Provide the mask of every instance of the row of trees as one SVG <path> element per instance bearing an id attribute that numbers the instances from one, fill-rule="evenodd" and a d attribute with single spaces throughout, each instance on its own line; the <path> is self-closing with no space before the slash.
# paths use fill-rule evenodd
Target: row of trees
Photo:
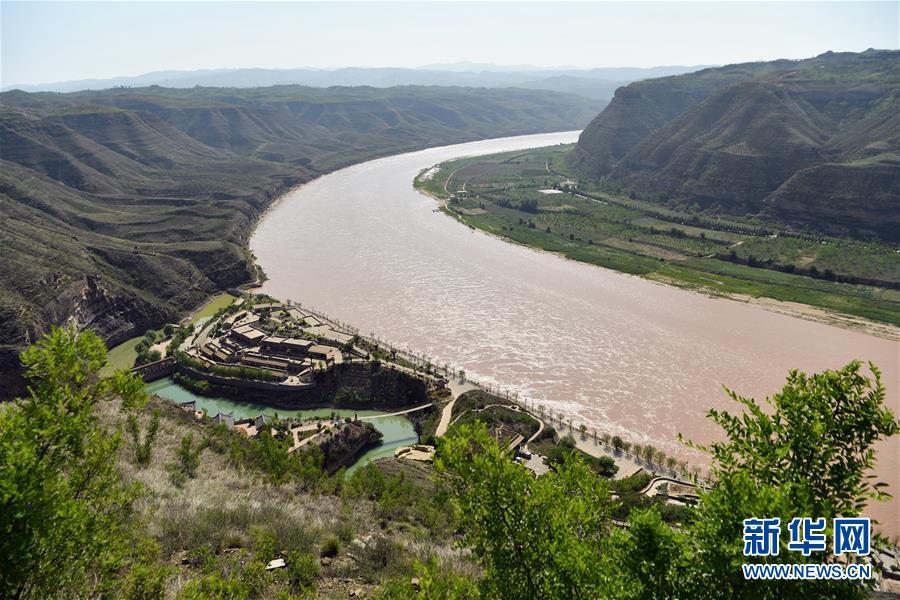
<path id="1" fill-rule="evenodd" d="M 601 444 L 619 453 L 624 453 L 657 467 L 667 469 L 674 473 L 678 472 L 695 479 L 699 477 L 700 471 L 698 466 L 690 467 L 687 462 L 668 455 L 663 451 L 650 444 L 644 445 L 629 442 L 618 435 L 612 435 L 608 433 L 599 433 L 595 428 L 589 432 L 586 424 L 582 423 L 577 429 L 583 439 L 591 438 L 595 444 Z M 538 405 L 537 410 L 542 418 L 555 419 L 561 427 L 567 427 L 570 432 L 574 432 L 574 426 L 572 418 L 566 419 L 562 413 L 554 415 L 548 412 L 543 405 Z"/>

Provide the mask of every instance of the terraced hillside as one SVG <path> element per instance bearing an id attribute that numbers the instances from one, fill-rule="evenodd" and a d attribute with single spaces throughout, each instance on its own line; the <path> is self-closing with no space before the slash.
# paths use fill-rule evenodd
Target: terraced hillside
<path id="1" fill-rule="evenodd" d="M 611 104 L 585 129 L 569 162 L 585 177 L 671 207 L 696 204 L 707 212 L 774 219 L 800 229 L 900 241 L 900 52 L 871 50 L 861 53 L 829 53 L 807 60 L 743 64 L 634 83 L 618 90 Z"/>
<path id="2" fill-rule="evenodd" d="M 533 90 L 404 87 L 384 89 L 280 87 L 245 89 L 199 88 L 177 90 L 155 87 L 66 94 L 10 92 L 0 94 L 0 240 L 0 342 L 6 349 L 0 367 L 9 363 L 13 348 L 33 339 L 50 324 L 73 318 L 115 343 L 194 306 L 212 292 L 254 279 L 246 242 L 252 223 L 276 195 L 321 173 L 373 157 L 424 147 L 483 138 L 583 127 L 595 112 L 595 103 L 578 97 Z"/>

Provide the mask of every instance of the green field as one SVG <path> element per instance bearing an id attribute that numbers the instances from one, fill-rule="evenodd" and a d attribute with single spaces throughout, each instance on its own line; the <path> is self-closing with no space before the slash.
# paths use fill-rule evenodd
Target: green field
<path id="1" fill-rule="evenodd" d="M 121 369 L 131 369 L 134 365 L 138 353 L 135 349 L 136 344 L 142 340 L 143 336 L 136 336 L 110 349 L 107 354 L 108 363 L 101 371 L 101 376 L 109 376 L 115 371 Z"/>
<path id="2" fill-rule="evenodd" d="M 447 201 L 444 212 L 469 225 L 527 246 L 557 253 L 572 259 L 707 293 L 770 298 L 804 304 L 900 326 L 900 248 L 885 243 L 797 234 L 783 229 L 777 223 L 738 219 L 701 212 L 696 206 L 678 210 L 584 186 L 561 189 L 569 178 L 563 159 L 572 146 L 559 146 L 444 162 L 426 178 L 416 179 L 416 188 Z"/>
<path id="3" fill-rule="evenodd" d="M 214 316 L 218 311 L 234 303 L 237 298 L 230 294 L 224 293 L 216 296 L 211 299 L 193 314 L 192 320 L 195 323 L 200 320 L 205 318 Z"/>

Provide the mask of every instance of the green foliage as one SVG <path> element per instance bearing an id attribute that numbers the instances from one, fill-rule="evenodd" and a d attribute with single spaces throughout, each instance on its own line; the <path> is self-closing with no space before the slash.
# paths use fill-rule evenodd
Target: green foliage
<path id="1" fill-rule="evenodd" d="M 754 480 L 778 486 L 793 484 L 812 502 L 812 514 L 829 517 L 837 515 L 858 515 L 870 499 L 882 500 L 890 497 L 881 492 L 884 484 L 873 484 L 867 475 L 875 460 L 874 442 L 899 433 L 900 425 L 891 411 L 884 406 L 885 390 L 878 367 L 869 364 L 873 376 L 871 380 L 860 372 L 861 363 L 854 361 L 842 368 L 808 376 L 798 371 L 791 371 L 782 391 L 767 399 L 768 411 L 753 399 L 741 397 L 727 389 L 730 397 L 744 407 L 744 413 L 739 416 L 711 409 L 708 416 L 725 430 L 728 440 L 712 444 L 707 448 L 715 460 L 714 474 L 720 478 L 738 472 L 745 472 Z"/>
<path id="2" fill-rule="evenodd" d="M 251 593 L 250 586 L 236 576 L 223 576 L 218 573 L 210 573 L 198 579 L 188 581 L 181 590 L 178 597 L 183 600 L 244 600 L 250 597 Z"/>
<path id="3" fill-rule="evenodd" d="M 464 516 L 462 523 L 464 541 L 481 563 L 485 573 L 479 584 L 483 597 L 524 598 L 570 598 L 599 597 L 611 591 L 600 570 L 601 559 L 600 544 L 611 528 L 609 512 L 612 503 L 607 486 L 577 459 L 564 462 L 556 471 L 537 479 L 507 458 L 483 426 L 476 425 L 462 427 L 456 436 L 449 438 L 439 447 L 435 463 L 439 471 L 448 474 L 460 514 Z"/>
<path id="4" fill-rule="evenodd" d="M 175 569 L 170 565 L 159 562 L 159 544 L 148 538 L 137 545 L 134 559 L 126 572 L 120 581 L 119 596 L 133 600 L 155 600 L 165 597 L 166 585 L 168 580 L 174 573 Z"/>
<path id="5" fill-rule="evenodd" d="M 94 411 L 98 403 L 120 397 L 125 407 L 135 407 L 147 400 L 142 382 L 121 371 L 106 379 L 97 376 L 107 357 L 103 342 L 93 333 L 55 328 L 21 356 L 31 384 L 30 395 L 0 409 L 0 533 L 0 587 L 12 596 L 42 598 L 54 595 L 88 595 L 106 587 L 121 564 L 127 548 L 132 506 L 137 490 L 123 482 L 114 464 L 121 439 L 98 424 Z"/>
<path id="6" fill-rule="evenodd" d="M 146 466 L 152 457 L 152 447 L 159 429 L 160 416 L 159 411 L 153 411 L 146 431 L 142 439 L 138 418 L 134 413 L 130 413 L 127 418 L 126 425 L 126 429 L 130 437 L 130 444 L 133 454 L 135 463 L 139 466 Z"/>
<path id="7" fill-rule="evenodd" d="M 392 576 L 409 572 L 411 566 L 406 552 L 401 544 L 392 538 L 381 536 L 377 536 L 358 552 L 358 564 L 360 575 L 370 581 L 375 582 L 380 580 L 386 576 Z"/>
<path id="8" fill-rule="evenodd" d="M 568 458 L 569 454 L 577 454 L 580 460 L 586 463 L 594 472 L 603 477 L 608 478 L 612 478 L 618 471 L 618 467 L 613 459 L 607 456 L 595 457 L 588 454 L 577 448 L 576 441 L 571 435 L 567 435 L 560 439 L 557 445 L 546 452 L 545 457 L 545 462 L 550 465 L 555 467 L 563 464 Z"/>
<path id="9" fill-rule="evenodd" d="M 780 517 L 784 523 L 797 516 L 825 517 L 830 528 L 832 517 L 858 515 L 870 499 L 886 499 L 882 484 L 870 482 L 869 472 L 874 463 L 874 443 L 898 433 L 898 423 L 883 403 L 885 391 L 877 368 L 871 364 L 872 380 L 860 373 L 860 364 L 855 361 L 842 368 L 808 376 L 792 370 L 783 390 L 768 400 L 768 412 L 754 400 L 728 393 L 746 409 L 741 417 L 710 410 L 710 417 L 726 431 L 727 440 L 707 447 L 715 460 L 713 472 L 717 484 L 703 496 L 692 532 L 701 561 L 697 568 L 716 575 L 719 583 L 709 597 L 732 598 L 751 594 L 760 598 L 851 598 L 864 596 L 864 588 L 856 582 L 746 582 L 733 566 L 742 562 L 742 519 L 761 516 Z M 820 562 L 822 556 L 805 557 L 782 548 L 781 556 L 788 554 L 793 562 Z"/>
<path id="10" fill-rule="evenodd" d="M 317 558 L 312 554 L 305 552 L 293 552 L 288 555 L 287 562 L 288 576 L 292 591 L 299 594 L 303 594 L 314 595 L 316 587 L 316 581 L 319 571 L 319 564 Z"/>
<path id="11" fill-rule="evenodd" d="M 341 547 L 341 540 L 337 535 L 331 534 L 323 542 L 320 549 L 320 555 L 324 557 L 334 557 L 339 554 Z"/>
<path id="12" fill-rule="evenodd" d="M 185 475 L 190 478 L 195 478 L 197 470 L 200 464 L 200 455 L 205 447 L 205 444 L 201 443 L 194 445 L 193 436 L 190 434 L 182 438 L 179 448 L 176 451 L 176 456 L 179 462 L 180 468 Z"/>
<path id="13" fill-rule="evenodd" d="M 275 557 L 278 541 L 274 532 L 270 529 L 261 525 L 255 525 L 250 528 L 250 534 L 254 551 L 257 557 L 262 560 L 267 561 L 271 560 Z"/>
<path id="14" fill-rule="evenodd" d="M 409 576 L 388 580 L 375 597 L 376 600 L 468 600 L 478 598 L 478 589 L 474 582 L 470 579 L 441 567 L 434 559 L 425 564 L 419 563 L 415 565 L 416 574 L 419 581 L 417 586 L 413 585 Z"/>
<path id="15" fill-rule="evenodd" d="M 660 599 L 682 597 L 685 582 L 690 576 L 686 536 L 672 529 L 664 523 L 656 509 L 636 510 L 630 514 L 628 531 L 616 530 L 611 538 L 608 552 L 604 558 L 606 570 L 624 581 L 630 589 L 628 596 L 640 598 Z"/>

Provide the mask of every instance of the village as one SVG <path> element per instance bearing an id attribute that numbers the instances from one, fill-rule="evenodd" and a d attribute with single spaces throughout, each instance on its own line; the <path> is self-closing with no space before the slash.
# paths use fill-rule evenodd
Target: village
<path id="1" fill-rule="evenodd" d="M 266 374 L 268 379 L 278 381 L 285 385 L 301 385 L 310 383 L 312 373 L 353 358 L 364 359 L 368 353 L 354 346 L 355 336 L 301 308 L 274 302 L 251 305 L 250 298 L 240 298 L 229 308 L 233 313 L 223 318 L 209 322 L 188 342 L 185 353 L 199 361 L 204 369 L 212 371 L 216 366 L 225 367 L 243 366 Z"/>

